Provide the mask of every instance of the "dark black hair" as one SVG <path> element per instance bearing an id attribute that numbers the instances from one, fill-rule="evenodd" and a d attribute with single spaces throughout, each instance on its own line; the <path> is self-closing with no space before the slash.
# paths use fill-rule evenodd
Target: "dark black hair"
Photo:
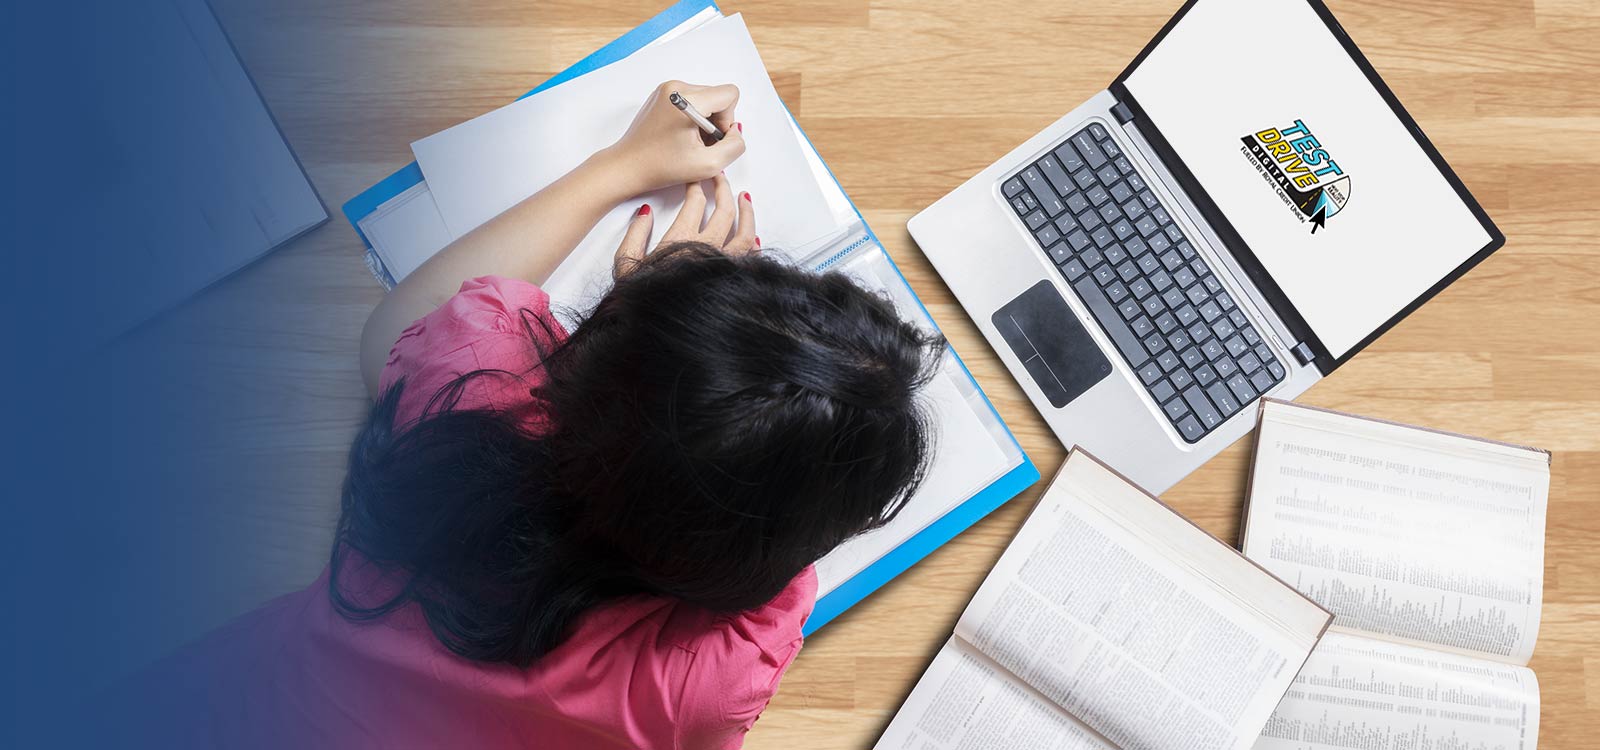
<path id="1" fill-rule="evenodd" d="M 837 273 L 815 274 L 759 256 L 730 256 L 695 242 L 660 249 L 621 278 L 565 340 L 540 355 L 546 380 L 529 392 L 549 421 L 537 434 L 512 412 L 456 407 L 464 388 L 474 378 L 519 377 L 526 373 L 468 372 L 433 396 L 421 419 L 396 425 L 403 381 L 382 394 L 352 448 L 331 564 L 330 593 L 338 612 L 353 620 L 374 619 L 415 601 L 440 642 L 462 657 L 526 666 L 561 643 L 582 613 L 611 598 L 638 593 L 668 596 L 718 611 L 743 611 L 768 603 L 804 568 L 850 537 L 888 522 L 921 483 L 931 448 L 928 417 L 917 395 L 936 370 L 945 341 L 897 317 L 892 304 Z M 405 582 L 369 601 L 340 584 L 350 550 Z"/>

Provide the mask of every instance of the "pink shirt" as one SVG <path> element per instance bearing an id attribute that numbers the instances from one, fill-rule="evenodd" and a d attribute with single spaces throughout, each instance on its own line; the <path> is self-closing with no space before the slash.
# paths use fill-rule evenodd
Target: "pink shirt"
<path id="1" fill-rule="evenodd" d="M 800 630 L 814 603 L 817 578 L 808 568 L 771 603 L 741 615 L 719 615 L 674 600 L 640 595 L 611 603 L 587 614 L 567 641 L 527 669 L 468 661 L 451 654 L 437 642 L 414 604 L 374 623 L 349 622 L 329 602 L 326 573 L 307 589 L 274 600 L 157 665 L 149 676 L 185 690 L 161 701 L 201 719 L 163 726 L 209 746 L 383 748 L 463 747 L 608 748 L 738 748 L 801 646 Z M 486 276 L 466 282 L 454 298 L 407 329 L 394 346 L 381 379 L 385 388 L 403 375 L 408 385 L 399 407 L 401 423 L 415 418 L 431 394 L 459 374 L 484 367 L 526 373 L 524 383 L 508 378 L 479 378 L 464 393 L 460 407 L 484 405 L 521 410 L 534 427 L 542 416 L 528 403 L 527 388 L 542 379 L 535 347 L 521 321 L 524 309 L 562 335 L 543 290 L 526 282 Z M 349 569 L 353 586 L 380 580 L 356 558 Z M 544 340 L 544 330 L 534 322 L 534 334 Z"/>

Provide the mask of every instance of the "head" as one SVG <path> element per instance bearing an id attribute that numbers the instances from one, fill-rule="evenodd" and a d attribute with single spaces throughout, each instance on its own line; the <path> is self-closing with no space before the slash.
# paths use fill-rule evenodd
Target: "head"
<path id="1" fill-rule="evenodd" d="M 930 425 L 918 394 L 935 371 L 944 340 L 899 319 L 890 303 L 862 289 L 840 274 L 814 274 L 757 256 L 728 256 L 702 244 L 661 248 L 624 276 L 556 349 L 541 354 L 547 380 L 529 394 L 543 405 L 550 427 L 533 435 L 505 414 L 453 408 L 463 382 L 474 377 L 518 377 L 508 373 L 473 373 L 436 396 L 427 416 L 413 425 L 393 425 L 397 392 L 385 394 L 353 449 L 334 564 L 336 575 L 347 546 L 377 564 L 403 571 L 407 583 L 398 594 L 369 602 L 346 594 L 334 579 L 333 598 L 348 617 L 373 617 L 415 600 L 442 641 L 464 656 L 526 664 L 560 643 L 581 613 L 613 597 L 637 593 L 664 595 L 719 611 L 749 610 L 770 600 L 807 566 L 845 540 L 889 521 L 925 475 Z"/>

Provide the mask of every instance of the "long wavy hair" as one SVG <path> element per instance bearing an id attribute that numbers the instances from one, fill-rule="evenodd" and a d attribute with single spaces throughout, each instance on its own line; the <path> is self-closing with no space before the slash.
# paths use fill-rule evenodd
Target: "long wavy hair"
<path id="1" fill-rule="evenodd" d="M 745 611 L 770 601 L 802 570 L 846 539 L 890 521 L 923 480 L 930 449 L 929 418 L 917 394 L 937 369 L 945 341 L 899 318 L 890 302 L 864 290 L 840 273 L 814 274 L 757 255 L 733 257 L 698 243 L 661 248 L 621 278 L 564 340 L 539 353 L 545 380 L 528 391 L 549 425 L 536 433 L 512 412 L 458 406 L 464 387 L 477 378 L 517 378 L 527 374 L 485 370 L 464 374 L 434 395 L 416 421 L 395 423 L 404 381 L 382 393 L 352 447 L 331 563 L 330 596 L 339 613 L 352 620 L 372 620 L 414 602 L 441 643 L 464 658 L 526 666 L 562 643 L 582 614 L 611 599 L 639 593 L 666 596 L 718 611 Z M 376 597 L 348 590 L 342 576 L 353 552 L 404 582 Z M 529 313 L 523 318 L 534 347 L 533 326 L 552 326 Z"/>

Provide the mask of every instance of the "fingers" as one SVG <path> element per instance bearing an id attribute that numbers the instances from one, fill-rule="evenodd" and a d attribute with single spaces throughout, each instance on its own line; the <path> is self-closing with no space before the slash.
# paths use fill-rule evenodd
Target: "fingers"
<path id="1" fill-rule="evenodd" d="M 695 239 L 699 237 L 705 213 L 706 198 L 700 183 L 689 183 L 686 187 L 685 200 L 675 220 L 662 237 L 662 243 L 674 242 Z"/>
<path id="2" fill-rule="evenodd" d="M 729 84 L 712 86 L 704 86 L 684 85 L 677 90 L 714 123 L 726 132 L 732 128 L 735 108 L 739 99 L 740 92 L 736 85 Z"/>
<path id="3" fill-rule="evenodd" d="M 628 272 L 645 257 L 653 225 L 653 218 L 649 204 L 642 204 L 629 223 L 613 262 L 613 278 L 619 278 Z"/>
<path id="4" fill-rule="evenodd" d="M 736 210 L 730 185 L 725 175 L 720 173 L 712 179 L 714 193 L 713 198 L 715 206 L 702 232 L 712 246 L 721 247 L 726 243 L 734 227 Z"/>
<path id="5" fill-rule="evenodd" d="M 760 244 L 755 231 L 755 216 L 753 206 L 753 201 L 748 191 L 740 194 L 737 200 L 737 208 L 738 218 L 736 231 L 724 247 L 724 252 L 731 255 L 747 254 L 759 250 Z"/>
<path id="6" fill-rule="evenodd" d="M 725 137 L 721 140 L 706 146 L 703 153 L 706 162 L 702 167 L 715 173 L 722 171 L 745 153 L 746 145 L 741 127 L 736 123 L 733 127 L 725 128 Z"/>

